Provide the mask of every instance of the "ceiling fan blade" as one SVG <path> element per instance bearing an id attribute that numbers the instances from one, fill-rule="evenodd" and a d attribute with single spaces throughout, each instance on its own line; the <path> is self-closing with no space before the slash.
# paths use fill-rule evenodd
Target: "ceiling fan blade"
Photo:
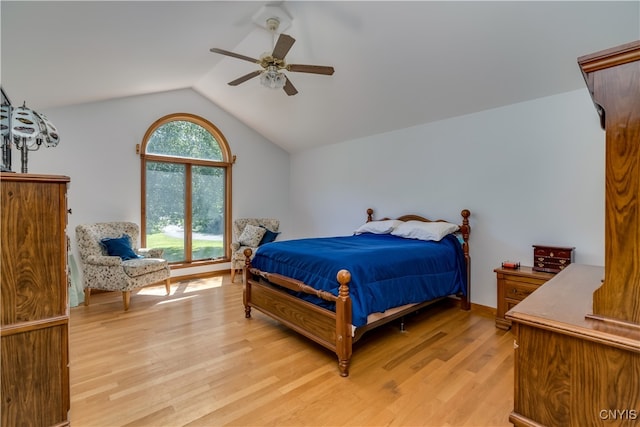
<path id="1" fill-rule="evenodd" d="M 258 63 L 260 62 L 256 59 L 246 56 L 218 48 L 211 48 L 210 50 L 211 52 L 220 54 L 240 59 L 254 63 Z"/>
<path id="2" fill-rule="evenodd" d="M 256 70 L 230 82 L 228 84 L 232 86 L 236 86 L 252 78 L 256 77 L 262 73 L 262 71 L 260 70 Z"/>
<path id="3" fill-rule="evenodd" d="M 284 34 L 280 34 L 272 53 L 272 57 L 278 59 L 284 59 L 284 58 L 295 42 L 294 38 L 288 35 Z"/>
<path id="4" fill-rule="evenodd" d="M 294 95 L 298 93 L 297 89 L 295 88 L 287 76 L 285 85 L 283 86 L 283 90 L 290 96 Z"/>
<path id="5" fill-rule="evenodd" d="M 299 72 L 319 74 L 328 75 L 332 75 L 334 72 L 334 68 L 330 66 L 305 65 L 300 64 L 288 64 L 286 67 L 287 70 L 293 72 Z"/>

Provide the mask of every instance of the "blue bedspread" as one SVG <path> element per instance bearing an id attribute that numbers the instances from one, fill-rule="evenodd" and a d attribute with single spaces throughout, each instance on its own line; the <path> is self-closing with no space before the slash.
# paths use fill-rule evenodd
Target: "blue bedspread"
<path id="1" fill-rule="evenodd" d="M 369 314 L 410 303 L 417 303 L 461 292 L 466 294 L 466 264 L 460 242 L 454 235 L 448 235 L 439 242 L 408 239 L 387 234 L 363 234 L 350 236 L 301 239 L 269 243 L 259 247 L 251 265 L 265 272 L 276 273 L 299 280 L 317 289 L 321 289 L 337 295 L 339 286 L 336 277 L 339 270 L 346 269 L 351 273 L 350 294 L 352 301 L 352 324 L 356 327 L 365 325 Z M 302 298 L 335 311 L 335 305 L 322 300 L 315 296 L 299 293 Z"/>

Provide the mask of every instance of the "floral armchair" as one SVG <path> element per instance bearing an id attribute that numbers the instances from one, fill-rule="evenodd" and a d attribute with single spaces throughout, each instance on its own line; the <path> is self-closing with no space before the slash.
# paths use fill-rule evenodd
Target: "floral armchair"
<path id="1" fill-rule="evenodd" d="M 158 282 L 165 281 L 167 296 L 170 292 L 170 269 L 167 261 L 161 258 L 163 254 L 163 249 L 137 249 L 137 241 L 139 233 L 139 228 L 137 224 L 129 222 L 104 222 L 106 223 L 85 224 L 76 226 L 76 240 L 81 262 L 81 266 L 85 296 L 84 304 L 88 307 L 90 300 L 91 289 L 96 289 L 122 292 L 125 312 L 129 309 L 131 291 Z"/>
<path id="2" fill-rule="evenodd" d="M 244 250 L 249 247 L 253 252 L 252 257 L 258 247 L 262 244 L 272 242 L 277 237 L 279 228 L 279 220 L 270 218 L 243 218 L 237 219 L 233 222 L 233 233 L 234 239 L 231 245 L 231 281 L 234 282 L 237 270 L 241 270 L 245 264 L 245 259 Z"/>

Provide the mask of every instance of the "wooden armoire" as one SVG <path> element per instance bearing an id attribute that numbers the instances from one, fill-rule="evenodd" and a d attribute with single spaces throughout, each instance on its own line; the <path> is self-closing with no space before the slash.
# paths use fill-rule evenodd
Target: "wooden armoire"
<path id="1" fill-rule="evenodd" d="M 507 317 L 512 321 L 515 338 L 515 375 L 514 408 L 509 419 L 516 426 L 560 426 L 564 427 L 609 426 L 640 426 L 640 40 L 578 58 L 578 62 L 606 133 L 605 186 L 605 266 L 601 267 L 572 264 L 507 313 Z"/>
<path id="2" fill-rule="evenodd" d="M 1 339 L 0 370 L 0 417 L 2 427 L 25 426 L 36 427 L 69 426 L 70 393 L 69 386 L 69 352 L 68 333 L 69 319 L 67 253 L 67 204 L 66 195 L 69 177 L 10 173 L 0 173 L 0 201 L 1 209 L 0 242 L 1 263 L 0 278 L 1 306 L 0 325 Z"/>

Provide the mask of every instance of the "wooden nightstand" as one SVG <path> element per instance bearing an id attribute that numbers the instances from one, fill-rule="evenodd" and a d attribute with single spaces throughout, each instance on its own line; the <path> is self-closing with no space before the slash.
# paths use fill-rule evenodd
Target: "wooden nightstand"
<path id="1" fill-rule="evenodd" d="M 511 321 L 505 318 L 505 313 L 515 306 L 547 281 L 555 276 L 555 274 L 544 272 L 533 271 L 532 267 L 522 266 L 517 269 L 511 269 L 497 268 L 493 271 L 497 273 L 497 302 L 496 327 L 501 329 L 508 330 L 511 326 Z"/>

